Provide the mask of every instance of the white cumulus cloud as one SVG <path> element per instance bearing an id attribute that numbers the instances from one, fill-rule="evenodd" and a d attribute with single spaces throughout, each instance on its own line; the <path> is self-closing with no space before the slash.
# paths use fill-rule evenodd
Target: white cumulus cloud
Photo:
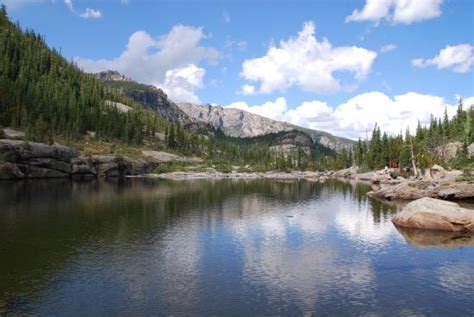
<path id="1" fill-rule="evenodd" d="M 186 65 L 187 66 L 166 71 L 165 80 L 160 86 L 174 102 L 185 102 L 200 103 L 199 98 L 194 93 L 195 91 L 203 86 L 203 78 L 205 74 L 205 70 L 193 64 Z"/>
<path id="2" fill-rule="evenodd" d="M 74 12 L 75 10 L 73 5 L 72 0 L 64 0 L 65 5 L 69 8 L 69 10 Z"/>
<path id="3" fill-rule="evenodd" d="M 364 7 L 360 10 L 355 10 L 346 18 L 346 22 L 351 22 L 372 21 L 378 24 L 382 18 L 395 24 L 412 24 L 412 23 L 433 18 L 438 17 L 442 14 L 441 7 L 444 0 L 366 0 Z"/>
<path id="4" fill-rule="evenodd" d="M 75 62 L 84 70 L 90 72 L 97 72 L 110 69 L 118 71 L 140 82 L 164 88 L 173 96 L 179 96 L 180 101 L 184 101 L 182 97 L 187 95 L 192 97 L 188 101 L 196 101 L 195 90 L 202 86 L 202 78 L 205 74 L 205 70 L 196 66 L 200 61 L 207 60 L 212 61 L 220 57 L 220 53 L 216 49 L 200 45 L 200 41 L 206 38 L 206 34 L 202 28 L 182 25 L 175 25 L 170 32 L 155 39 L 145 31 L 138 31 L 132 34 L 124 51 L 117 58 L 93 60 L 79 57 L 75 58 Z M 184 86 L 178 89 L 177 84 L 182 82 Z"/>
<path id="5" fill-rule="evenodd" d="M 79 15 L 81 18 L 88 19 L 97 19 L 102 17 L 102 13 L 98 10 L 93 9 L 89 8 L 86 8 L 84 13 L 83 13 Z"/>
<path id="6" fill-rule="evenodd" d="M 84 19 L 97 19 L 102 17 L 102 13 L 99 10 L 90 8 L 86 8 L 84 12 L 82 13 L 77 12 L 75 8 L 72 0 L 64 0 L 64 4 L 67 6 L 70 11 L 76 14 L 80 17 Z"/>
<path id="7" fill-rule="evenodd" d="M 461 45 L 449 46 L 449 45 L 442 49 L 440 51 L 435 57 L 431 59 L 426 59 L 418 58 L 412 60 L 412 65 L 416 67 L 421 68 L 429 66 L 435 66 L 439 69 L 449 69 L 455 72 L 464 73 L 469 72 L 471 68 L 474 63 L 474 46 L 467 44 L 459 44 Z"/>
<path id="8" fill-rule="evenodd" d="M 422 124 L 428 124 L 431 116 L 442 117 L 446 108 L 450 117 L 455 114 L 457 106 L 449 104 L 441 97 L 411 92 L 391 97 L 381 92 L 374 91 L 357 95 L 343 103 L 335 106 L 331 106 L 325 102 L 316 100 L 304 102 L 295 108 L 289 108 L 284 97 L 277 98 L 275 102 L 267 102 L 261 105 L 249 105 L 241 101 L 227 106 L 244 110 L 273 119 L 284 121 L 308 128 L 330 132 L 336 135 L 355 139 L 359 137 L 364 138 L 371 133 L 376 122 L 383 131 L 392 134 L 397 134 L 409 127 L 412 132 L 416 129 L 419 120 Z M 473 100 L 472 97 L 465 99 L 466 106 Z"/>
<path id="9" fill-rule="evenodd" d="M 355 46 L 345 47 L 333 47 L 326 38 L 319 42 L 315 36 L 315 24 L 311 21 L 304 23 L 303 28 L 296 37 L 290 38 L 286 41 L 281 41 L 279 45 L 271 45 L 265 56 L 244 61 L 241 74 L 242 77 L 253 82 L 261 82 L 258 93 L 269 93 L 276 90 L 282 90 L 296 85 L 306 91 L 321 93 L 329 93 L 354 86 L 354 83 L 342 83 L 340 79 L 336 78 L 334 73 L 343 71 L 352 74 L 356 80 L 362 79 L 370 72 L 372 64 L 377 56 L 375 52 Z"/>
<path id="10" fill-rule="evenodd" d="M 244 84 L 239 92 L 237 92 L 238 94 L 247 95 L 251 95 L 255 94 L 255 86 L 246 84 L 245 85 Z"/>
<path id="11" fill-rule="evenodd" d="M 381 47 L 380 52 L 383 53 L 387 53 L 396 49 L 398 47 L 394 44 L 387 44 L 389 45 L 385 45 Z"/>

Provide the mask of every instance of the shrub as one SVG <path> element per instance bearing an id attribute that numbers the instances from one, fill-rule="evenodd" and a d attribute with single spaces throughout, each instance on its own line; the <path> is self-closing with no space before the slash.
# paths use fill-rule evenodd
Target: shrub
<path id="1" fill-rule="evenodd" d="M 231 173 L 232 171 L 232 167 L 230 165 L 226 164 L 219 164 L 215 167 L 216 171 L 223 173 Z"/>

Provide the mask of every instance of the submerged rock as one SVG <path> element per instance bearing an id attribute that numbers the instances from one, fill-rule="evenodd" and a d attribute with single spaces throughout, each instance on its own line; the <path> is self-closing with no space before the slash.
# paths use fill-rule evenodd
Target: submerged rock
<path id="1" fill-rule="evenodd" d="M 474 232 L 474 210 L 472 210 L 460 207 L 457 203 L 430 198 L 422 198 L 409 203 L 403 208 L 402 212 L 393 218 L 392 221 L 395 225 L 402 227 L 421 229 L 440 230 L 458 232 Z"/>

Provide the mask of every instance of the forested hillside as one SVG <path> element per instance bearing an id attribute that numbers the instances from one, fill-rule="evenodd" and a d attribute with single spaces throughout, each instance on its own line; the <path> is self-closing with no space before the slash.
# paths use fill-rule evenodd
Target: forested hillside
<path id="1" fill-rule="evenodd" d="M 0 85 L 1 89 L 0 98 L 0 125 L 25 130 L 30 137 L 38 139 L 50 139 L 54 135 L 60 135 L 69 138 L 77 138 L 89 131 L 94 131 L 99 138 L 122 141 L 131 144 L 141 144 L 148 133 L 164 128 L 164 122 L 150 112 L 143 109 L 112 90 L 108 89 L 95 78 L 82 72 L 73 64 L 65 60 L 57 50 L 48 48 L 43 38 L 31 30 L 22 31 L 18 24 L 13 24 L 9 19 L 4 5 L 0 12 Z M 106 100 L 121 102 L 131 106 L 134 110 L 127 113 L 107 104 Z"/>
<path id="2" fill-rule="evenodd" d="M 165 118 L 169 122 L 178 123 L 182 125 L 190 124 L 191 119 L 172 102 L 168 98 L 166 94 L 160 89 L 154 86 L 142 84 L 134 81 L 126 77 L 115 71 L 108 70 L 94 75 L 107 85 L 106 86 L 118 91 L 125 96 L 139 103 L 144 106 L 153 110 L 161 117 Z"/>
<path id="3" fill-rule="evenodd" d="M 474 160 L 467 148 L 474 143 L 474 105 L 464 105 L 460 99 L 455 117 L 449 119 L 446 111 L 443 118 L 432 117 L 429 125 L 424 127 L 419 123 L 416 130 L 413 134 L 407 129 L 404 134 L 390 136 L 375 125 L 370 140 L 359 140 L 352 151 L 344 153 L 328 160 L 328 164 L 338 168 L 346 168 L 354 164 L 366 170 L 380 169 L 393 164 L 403 167 L 412 167 L 414 161 L 416 166 L 422 168 L 430 167 L 434 164 L 440 164 L 446 167 L 474 169 Z"/>
<path id="4" fill-rule="evenodd" d="M 165 149 L 185 155 L 196 155 L 204 157 L 209 163 L 252 165 L 264 169 L 294 166 L 297 158 L 272 154 L 267 143 L 250 140 L 233 140 L 218 134 L 200 134 L 185 129 L 178 120 L 172 120 L 154 107 L 153 101 L 149 101 L 145 106 L 139 102 L 139 97 L 131 99 L 136 91 L 125 85 L 107 84 L 93 75 L 82 72 L 77 66 L 63 58 L 57 50 L 47 46 L 44 39 L 32 30 L 22 30 L 19 25 L 10 21 L 4 5 L 0 12 L 0 102 L 0 127 L 11 127 L 26 132 L 27 140 L 51 142 L 58 137 L 62 140 L 80 140 L 87 136 L 93 135 L 95 140 L 126 144 L 130 146 L 146 146 L 152 149 Z M 157 93 L 153 90 L 145 93 Z M 167 99 L 165 94 L 161 99 Z"/>

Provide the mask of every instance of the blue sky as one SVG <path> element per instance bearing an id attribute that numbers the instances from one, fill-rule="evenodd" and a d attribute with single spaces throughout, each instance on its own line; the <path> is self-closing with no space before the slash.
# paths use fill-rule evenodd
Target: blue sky
<path id="1" fill-rule="evenodd" d="M 429 119 L 430 114 L 440 115 L 446 107 L 453 114 L 456 95 L 463 96 L 469 103 L 474 95 L 473 60 L 474 24 L 474 1 L 432 0 L 288 1 L 159 1 L 119 0 L 115 1 L 43 0 L 3 0 L 12 18 L 44 35 L 49 45 L 60 48 L 63 55 L 88 71 L 114 68 L 137 80 L 162 87 L 174 100 L 208 103 L 237 107 L 279 120 L 287 121 L 353 138 L 363 135 L 376 121 L 388 131 L 393 133 Z"/>

